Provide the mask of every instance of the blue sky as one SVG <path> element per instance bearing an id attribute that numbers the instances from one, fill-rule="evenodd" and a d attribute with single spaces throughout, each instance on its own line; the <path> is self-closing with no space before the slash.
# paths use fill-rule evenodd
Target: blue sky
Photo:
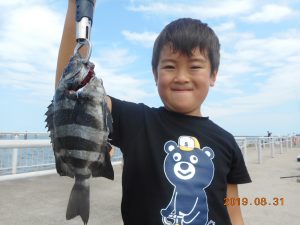
<path id="1" fill-rule="evenodd" d="M 169 22 L 180 17 L 198 18 L 210 25 L 218 35 L 221 43 L 221 63 L 216 84 L 212 89 L 202 109 L 204 115 L 208 116 L 214 121 L 235 135 L 265 135 L 268 129 L 279 136 L 300 132 L 300 2 L 285 0 L 278 1 L 240 0 L 205 1 L 195 0 L 178 1 L 122 0 L 97 0 L 92 33 L 93 50 L 91 59 L 96 65 L 96 72 L 103 80 L 108 94 L 126 100 L 145 103 L 150 106 L 158 107 L 162 105 L 157 93 L 150 66 L 153 42 L 160 31 Z M 54 81 L 57 55 L 67 7 L 67 0 L 0 0 L 0 131 L 45 131 L 44 114 L 54 92 Z"/>

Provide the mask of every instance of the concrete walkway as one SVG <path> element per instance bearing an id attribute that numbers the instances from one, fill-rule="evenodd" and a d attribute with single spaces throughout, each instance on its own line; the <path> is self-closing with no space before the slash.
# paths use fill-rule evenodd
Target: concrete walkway
<path id="1" fill-rule="evenodd" d="M 66 210 L 70 192 L 74 184 L 74 180 L 66 177 L 61 177 L 56 174 L 48 175 L 23 179 L 4 181 L 0 182 L 0 225 L 83 225 L 81 218 L 77 217 L 71 220 L 67 221 L 65 217 Z M 91 203 L 90 212 L 89 225 L 121 225 L 122 223 L 120 208 L 121 200 L 121 175 L 122 165 L 114 166 L 115 174 L 115 181 L 111 181 L 103 178 L 91 179 L 90 192 Z"/>
<path id="2" fill-rule="evenodd" d="M 297 157 L 300 153 L 300 148 L 294 148 L 282 154 L 276 153 L 274 158 L 271 158 L 269 150 L 265 150 L 263 164 L 257 164 L 257 157 L 253 161 L 248 162 L 247 166 L 252 179 L 252 183 L 239 186 L 239 194 L 240 198 L 246 197 L 250 204 L 241 207 L 246 225 L 300 225 L 300 182 L 297 182 L 297 177 L 291 178 L 280 179 L 280 177 L 295 176 L 300 176 L 300 162 L 297 162 Z M 254 205 L 262 198 L 266 198 L 267 202 L 266 206 L 258 205 Z M 281 205 L 282 200 L 279 200 L 279 204 L 276 206 L 273 205 L 273 198 L 283 198 L 283 205 Z M 257 153 L 253 152 L 252 157 Z M 256 202 L 254 198 L 258 198 Z"/>
<path id="3" fill-rule="evenodd" d="M 257 164 L 257 153 L 255 149 L 248 149 L 247 155 L 248 160 L 247 164 L 253 183 L 239 186 L 240 193 L 240 197 L 248 198 L 249 203 L 246 207 L 241 205 L 246 225 L 300 225 L 300 183 L 297 183 L 297 178 L 284 179 L 280 179 L 281 176 L 287 176 L 300 175 L 300 162 L 296 162 L 296 158 L 300 153 L 300 148 L 295 148 L 287 151 L 282 154 L 276 153 L 275 158 L 271 158 L 266 148 L 264 152 L 264 159 L 262 164 Z M 54 174 L 38 177 L 34 177 L 23 179 L 4 181 L 0 181 L 0 225 L 83 225 L 80 217 L 66 222 L 65 215 L 66 209 L 70 191 L 72 188 L 74 180 Z M 121 178 L 122 166 L 118 164 L 115 168 L 115 181 L 110 181 L 103 178 L 91 179 L 91 207 L 89 225 L 122 225 L 120 209 L 121 197 Z M 261 206 L 254 205 L 254 199 L 265 197 L 270 204 L 274 197 L 283 198 L 285 204 L 276 206 L 271 205 Z"/>

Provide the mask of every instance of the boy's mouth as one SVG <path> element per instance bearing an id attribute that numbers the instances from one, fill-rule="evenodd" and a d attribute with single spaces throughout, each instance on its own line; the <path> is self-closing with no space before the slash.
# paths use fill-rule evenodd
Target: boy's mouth
<path id="1" fill-rule="evenodd" d="M 186 92 L 193 91 L 193 88 L 189 85 L 175 85 L 171 86 L 171 91 L 178 92 Z"/>
<path id="2" fill-rule="evenodd" d="M 170 90 L 177 92 L 185 92 L 192 91 L 192 89 L 190 88 L 173 88 Z"/>

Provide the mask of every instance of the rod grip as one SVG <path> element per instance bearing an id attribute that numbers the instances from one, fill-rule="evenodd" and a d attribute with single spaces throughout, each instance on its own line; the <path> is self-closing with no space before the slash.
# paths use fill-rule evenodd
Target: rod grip
<path id="1" fill-rule="evenodd" d="M 76 0 L 76 21 L 79 22 L 80 22 L 83 17 L 87 17 L 91 22 L 92 24 L 93 18 L 94 4 L 94 0 Z"/>

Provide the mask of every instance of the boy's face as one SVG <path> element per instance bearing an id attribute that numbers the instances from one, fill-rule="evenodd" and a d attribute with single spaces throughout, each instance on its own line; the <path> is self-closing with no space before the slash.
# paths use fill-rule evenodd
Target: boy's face
<path id="1" fill-rule="evenodd" d="M 165 45 L 161 51 L 157 69 L 154 72 L 155 80 L 157 85 L 159 94 L 165 107 L 169 110 L 188 115 L 197 116 L 202 116 L 200 108 L 208 93 L 209 87 L 214 85 L 216 79 L 217 71 L 211 73 L 211 66 L 208 57 L 200 52 L 199 48 L 195 49 L 190 57 L 179 52 L 174 53 L 173 49 L 169 45 Z"/>

